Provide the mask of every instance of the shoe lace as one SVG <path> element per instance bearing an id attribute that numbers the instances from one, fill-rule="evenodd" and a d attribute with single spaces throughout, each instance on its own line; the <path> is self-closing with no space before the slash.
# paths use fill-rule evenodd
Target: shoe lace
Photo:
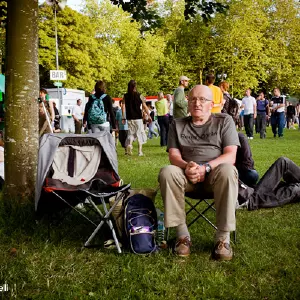
<path id="1" fill-rule="evenodd" d="M 223 248 L 227 248 L 225 249 L 230 250 L 230 245 L 227 243 L 223 241 L 225 240 L 221 241 L 218 241 L 217 245 L 217 249 L 220 250 Z"/>
<path id="2" fill-rule="evenodd" d="M 188 236 L 184 237 L 186 238 L 180 239 L 176 242 L 176 247 L 177 247 L 182 244 L 186 246 L 191 246 L 191 242 L 189 237 Z"/>

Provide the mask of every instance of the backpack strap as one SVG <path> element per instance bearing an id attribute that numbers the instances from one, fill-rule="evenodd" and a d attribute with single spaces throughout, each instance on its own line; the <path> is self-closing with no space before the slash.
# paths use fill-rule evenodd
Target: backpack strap
<path id="1" fill-rule="evenodd" d="M 101 98 L 97 98 L 94 94 L 93 97 L 94 95 L 94 101 L 97 100 L 101 101 L 108 95 L 104 93 L 104 94 L 99 97 Z M 99 103 L 96 103 L 96 104 L 100 109 Z M 104 106 L 104 103 L 103 104 Z"/>
<path id="2" fill-rule="evenodd" d="M 103 94 L 99 99 L 99 100 L 103 100 L 107 95 L 108 94 Z"/>
<path id="3" fill-rule="evenodd" d="M 93 99 L 94 100 L 98 100 L 96 99 L 102 100 L 108 95 L 106 94 L 101 95 L 100 99 L 99 97 L 98 99 L 94 94 L 92 95 L 91 95 Z"/>

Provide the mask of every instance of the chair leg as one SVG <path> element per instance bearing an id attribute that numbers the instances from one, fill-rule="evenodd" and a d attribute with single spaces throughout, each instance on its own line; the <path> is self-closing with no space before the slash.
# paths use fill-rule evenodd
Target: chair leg
<path id="1" fill-rule="evenodd" d="M 84 246 L 87 247 L 91 244 L 90 243 L 97 233 L 101 228 L 103 226 L 104 222 L 103 219 L 98 226 L 96 228 L 92 234 L 85 243 Z"/>
<path id="2" fill-rule="evenodd" d="M 170 228 L 166 228 L 166 241 L 170 240 L 169 239 L 169 236 Z"/>
<path id="3" fill-rule="evenodd" d="M 234 232 L 233 230 L 233 234 L 235 245 L 237 242 L 237 234 L 236 229 Z"/>
<path id="4" fill-rule="evenodd" d="M 115 205 L 109 210 L 107 209 L 105 201 L 102 197 L 100 199 L 102 203 L 105 214 L 104 217 L 101 212 L 94 202 L 90 198 L 89 201 L 96 211 L 100 211 L 99 212 L 103 217 L 100 223 L 96 228 L 92 234 L 83 246 L 88 247 L 90 244 L 92 240 L 101 228 L 105 222 L 107 224 L 111 230 L 112 234 L 118 253 L 122 253 L 117 236 L 115 232 L 114 227 L 111 220 L 109 218 L 111 214 L 111 211 L 114 209 Z"/>
<path id="5" fill-rule="evenodd" d="M 115 243 L 118 253 L 122 253 L 119 243 L 116 233 L 111 220 L 108 220 L 107 222 L 112 232 L 113 238 L 115 242 Z"/>

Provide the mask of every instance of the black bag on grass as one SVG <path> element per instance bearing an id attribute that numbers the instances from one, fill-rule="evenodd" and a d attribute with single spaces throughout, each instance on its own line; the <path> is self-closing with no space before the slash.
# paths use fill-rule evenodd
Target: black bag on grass
<path id="1" fill-rule="evenodd" d="M 157 216 L 155 207 L 151 199 L 141 194 L 135 194 L 127 199 L 125 203 L 124 218 L 124 225 L 128 244 L 131 251 L 136 254 L 149 254 L 155 252 L 158 248 L 155 239 L 155 234 L 157 227 Z"/>

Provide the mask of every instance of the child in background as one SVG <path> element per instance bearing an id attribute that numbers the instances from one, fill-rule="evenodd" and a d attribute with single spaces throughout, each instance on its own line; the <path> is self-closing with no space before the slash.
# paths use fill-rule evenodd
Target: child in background
<path id="1" fill-rule="evenodd" d="M 151 139 L 153 138 L 153 134 L 155 137 L 158 137 L 158 132 L 157 134 L 154 130 L 155 126 L 155 124 L 152 120 L 152 122 L 148 124 L 149 131 L 148 132 L 148 138 Z M 155 114 L 154 107 L 150 105 L 148 106 L 150 113 L 151 119 L 154 120 L 155 118 Z"/>

